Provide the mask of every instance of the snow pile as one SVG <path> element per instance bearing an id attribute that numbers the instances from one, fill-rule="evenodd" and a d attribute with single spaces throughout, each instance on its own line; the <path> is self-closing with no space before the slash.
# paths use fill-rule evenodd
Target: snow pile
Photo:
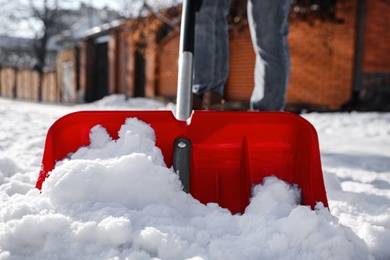
<path id="1" fill-rule="evenodd" d="M 53 202 L 58 205 L 88 201 L 108 203 L 117 202 L 129 208 L 140 209 L 146 205 L 161 203 L 166 203 L 170 200 L 175 199 L 175 195 L 180 189 L 179 181 L 164 164 L 162 153 L 155 145 L 154 131 L 146 124 L 133 117 L 127 120 L 126 124 L 121 127 L 118 141 L 112 140 L 105 129 L 100 126 L 93 127 L 90 135 L 91 143 L 90 147 L 83 147 L 73 154 L 69 160 L 56 167 L 47 180 L 43 184 L 42 194 L 50 197 Z"/>
<path id="2" fill-rule="evenodd" d="M 77 259 L 81 257 L 85 259 L 269 259 L 372 259 L 368 247 L 351 229 L 338 223 L 338 219 L 319 204 L 314 212 L 305 206 L 297 205 L 301 195 L 298 189 L 272 177 L 267 178 L 263 184 L 253 188 L 253 199 L 243 215 L 235 215 L 213 203 L 203 205 L 181 190 L 181 184 L 176 174 L 164 165 L 162 153 L 155 145 L 154 131 L 146 124 L 132 117 L 120 128 L 118 140 L 112 140 L 103 127 L 97 126 L 90 131 L 91 146 L 81 148 L 68 159 L 59 163 L 44 183 L 41 195 L 37 189 L 30 189 L 27 193 L 4 196 L 0 210 L 0 259 Z M 7 159 L 2 170 L 4 179 L 18 168 Z"/>
<path id="3" fill-rule="evenodd" d="M 137 97 L 139 98 L 126 98 L 126 96 L 122 94 L 112 94 L 114 95 L 107 96 L 95 102 L 87 104 L 80 105 L 75 107 L 81 110 L 91 109 L 96 110 L 124 110 L 122 109 L 131 110 L 167 110 L 167 109 L 171 110 L 175 107 L 171 103 L 167 105 L 162 102 L 156 100 L 152 100 L 147 98 Z"/>

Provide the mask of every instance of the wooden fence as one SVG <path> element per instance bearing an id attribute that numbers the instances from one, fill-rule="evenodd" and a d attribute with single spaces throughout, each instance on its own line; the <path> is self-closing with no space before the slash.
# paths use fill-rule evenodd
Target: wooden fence
<path id="1" fill-rule="evenodd" d="M 13 98 L 22 100 L 37 101 L 39 100 L 39 92 L 38 88 L 39 84 L 39 76 L 38 72 L 32 69 L 28 68 L 17 69 L 10 67 L 3 67 L 0 71 L 0 96 L 8 98 Z M 56 102 L 60 102 L 59 91 L 57 87 L 56 78 L 56 71 L 50 71 L 44 73 L 42 86 L 42 101 L 51 103 Z"/>

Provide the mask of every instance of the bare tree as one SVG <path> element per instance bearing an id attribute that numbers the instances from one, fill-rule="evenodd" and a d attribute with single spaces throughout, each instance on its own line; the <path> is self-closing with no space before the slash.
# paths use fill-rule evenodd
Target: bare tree
<path id="1" fill-rule="evenodd" d="M 166 7 L 170 7 L 182 2 L 181 0 L 115 0 L 118 4 L 121 10 L 118 10 L 123 17 L 126 18 L 130 18 L 137 17 L 141 16 L 143 11 L 145 11 L 145 6 L 150 7 L 156 12 L 160 9 Z"/>
<path id="2" fill-rule="evenodd" d="M 63 10 L 60 5 L 72 2 L 72 0 L 21 0 L 7 1 L 1 0 L 0 4 L 5 7 L 4 11 L 1 15 L 1 20 L 6 22 L 0 28 L 0 32 L 9 34 L 10 35 L 22 36 L 35 39 L 33 41 L 32 51 L 35 55 L 36 63 L 34 68 L 35 68 L 39 75 L 38 94 L 38 100 L 41 100 L 42 83 L 48 50 L 48 45 L 53 36 L 65 29 L 66 23 L 62 14 Z"/>

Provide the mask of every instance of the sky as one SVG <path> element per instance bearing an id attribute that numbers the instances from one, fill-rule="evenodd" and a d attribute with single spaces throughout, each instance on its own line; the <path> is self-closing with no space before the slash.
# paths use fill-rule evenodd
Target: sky
<path id="1" fill-rule="evenodd" d="M 154 131 L 149 125 L 131 116 L 123 123 L 117 140 L 113 140 L 102 126 L 95 126 L 90 131 L 91 145 L 80 148 L 66 159 L 59 162 L 46 180 L 40 193 L 35 187 L 41 163 L 47 131 L 52 124 L 64 115 L 75 111 L 90 110 L 128 110 L 130 115 L 133 110 L 161 110 L 174 111 L 175 105 L 142 98 L 125 99 L 124 95 L 113 95 L 93 103 L 73 106 L 33 103 L 0 98 L 0 227 L 0 259 L 79 259 L 140 259 L 363 259 L 390 259 L 390 149 L 390 113 L 309 113 L 300 115 L 315 127 L 319 137 L 323 174 L 329 205 L 329 210 L 318 203 L 315 210 L 299 204 L 300 193 L 299 188 L 270 176 L 264 182 L 253 187 L 251 201 L 243 214 L 233 214 L 214 203 L 203 204 L 181 190 L 181 184 L 177 176 L 170 167 L 165 165 L 161 151 L 156 145 Z"/>

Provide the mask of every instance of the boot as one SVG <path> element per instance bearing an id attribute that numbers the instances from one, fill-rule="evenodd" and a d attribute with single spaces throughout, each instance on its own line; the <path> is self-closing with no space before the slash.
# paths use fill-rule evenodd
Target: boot
<path id="1" fill-rule="evenodd" d="M 193 93 L 192 96 L 192 109 L 195 110 L 200 110 L 202 109 L 201 100 L 202 97 Z"/>
<path id="2" fill-rule="evenodd" d="M 220 111 L 224 110 L 224 104 L 225 102 L 220 94 L 215 92 L 210 91 L 206 91 L 203 95 L 202 104 L 202 109 L 205 110 L 216 110 Z"/>

